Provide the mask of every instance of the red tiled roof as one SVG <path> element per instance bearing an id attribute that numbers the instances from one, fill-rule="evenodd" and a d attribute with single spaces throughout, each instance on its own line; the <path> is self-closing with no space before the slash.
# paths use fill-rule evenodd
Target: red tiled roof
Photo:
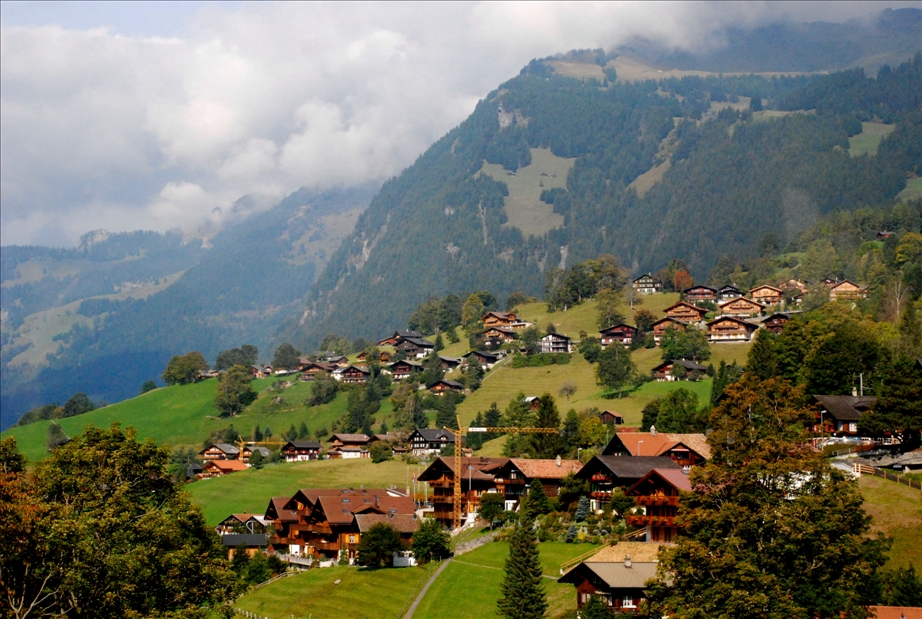
<path id="1" fill-rule="evenodd" d="M 565 477 L 570 473 L 574 473 L 578 471 L 582 468 L 582 463 L 577 460 L 562 460 L 559 467 L 555 459 L 519 459 L 518 458 L 510 460 L 528 479 L 561 479 Z"/>
<path id="2" fill-rule="evenodd" d="M 885 606 L 868 606 L 872 612 L 871 616 L 877 619 L 922 619 L 922 607 L 907 607 Z"/>

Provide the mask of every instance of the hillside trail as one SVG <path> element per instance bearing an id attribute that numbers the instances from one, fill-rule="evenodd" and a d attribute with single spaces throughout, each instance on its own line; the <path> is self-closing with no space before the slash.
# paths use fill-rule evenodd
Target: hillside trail
<path id="1" fill-rule="evenodd" d="M 449 558 L 444 561 L 432 575 L 420 591 L 416 598 L 402 619 L 411 619 L 415 611 L 427 592 L 429 588 L 445 568 L 453 559 Z"/>

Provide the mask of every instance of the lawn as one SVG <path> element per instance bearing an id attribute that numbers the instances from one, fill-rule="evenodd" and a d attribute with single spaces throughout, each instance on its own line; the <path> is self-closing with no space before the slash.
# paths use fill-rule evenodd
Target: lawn
<path id="1" fill-rule="evenodd" d="M 922 177 L 918 177 L 907 180 L 906 187 L 897 195 L 897 199 L 904 202 L 908 202 L 917 199 L 922 198 Z"/>
<path id="2" fill-rule="evenodd" d="M 232 425 L 247 438 L 258 424 L 263 429 L 270 427 L 276 439 L 293 424 L 298 427 L 303 420 L 312 433 L 324 428 L 330 429 L 333 422 L 343 416 L 346 409 L 346 394 L 340 393 L 331 404 L 314 407 L 304 406 L 303 401 L 309 393 L 310 386 L 293 377 L 294 385 L 280 392 L 266 390 L 278 380 L 277 377 L 255 380 L 251 385 L 260 392 L 258 400 L 239 416 L 231 418 L 219 418 L 213 403 L 217 381 L 213 379 L 193 384 L 161 388 L 140 396 L 78 416 L 57 420 L 69 436 L 77 435 L 88 425 L 106 428 L 116 421 L 136 429 L 139 439 L 151 438 L 159 443 L 171 446 L 192 446 L 198 448 L 216 430 Z M 2 437 L 14 436 L 22 452 L 33 462 L 44 458 L 47 454 L 45 444 L 49 422 L 43 421 L 5 431 Z M 390 401 L 383 400 L 376 416 L 379 421 L 391 415 Z M 272 401 L 279 395 L 283 401 L 277 404 Z"/>
<path id="3" fill-rule="evenodd" d="M 430 588 L 414 614 L 414 619 L 460 619 L 497 617 L 496 603 L 501 594 L 500 589 L 505 561 L 508 554 L 508 544 L 504 542 L 493 542 L 453 560 Z M 572 585 L 562 585 L 554 582 L 559 576 L 559 565 L 590 550 L 594 547 L 586 544 L 566 544 L 558 542 L 546 542 L 539 545 L 543 573 L 550 578 L 544 579 L 550 607 L 548 617 L 557 617 L 575 607 L 575 590 Z M 464 591 L 464 603 L 447 604 L 446 600 L 456 599 L 460 591 Z"/>
<path id="4" fill-rule="evenodd" d="M 858 156 L 863 154 L 876 155 L 880 142 L 895 129 L 896 125 L 870 122 L 862 122 L 862 133 L 849 138 L 849 153 L 853 156 Z"/>
<path id="5" fill-rule="evenodd" d="M 279 619 L 293 617 L 298 618 L 333 619 L 345 616 L 355 619 L 393 619 L 400 616 L 409 606 L 433 570 L 435 566 L 394 569 L 382 569 L 370 570 L 355 567 L 342 566 L 330 568 L 310 570 L 278 581 L 239 598 L 233 606 L 263 616 Z"/>
<path id="6" fill-rule="evenodd" d="M 208 525 L 215 525 L 231 513 L 264 513 L 271 496 L 292 496 L 298 489 L 311 487 L 322 488 L 383 488 L 395 485 L 404 491 L 412 476 L 423 470 L 423 465 L 408 465 L 402 461 L 393 460 L 375 464 L 369 458 L 341 460 L 322 460 L 310 462 L 270 465 L 258 470 L 249 470 L 222 477 L 197 481 L 186 486 L 193 501 L 203 508 Z"/>
<path id="7" fill-rule="evenodd" d="M 918 490 L 884 479 L 864 474 L 859 480 L 859 486 L 865 501 L 865 509 L 872 518 L 872 532 L 882 532 L 893 538 L 893 544 L 889 552 L 888 568 L 913 564 L 918 568 L 922 566 L 922 493 Z"/>

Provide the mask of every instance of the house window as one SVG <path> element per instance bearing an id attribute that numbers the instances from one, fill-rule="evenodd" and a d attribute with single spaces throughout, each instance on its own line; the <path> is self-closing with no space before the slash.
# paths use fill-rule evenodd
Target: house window
<path id="1" fill-rule="evenodd" d="M 626 594 L 623 598 L 622 603 L 622 607 L 627 608 L 634 608 L 633 600 L 632 596 Z"/>
<path id="2" fill-rule="evenodd" d="M 356 543 L 356 535 L 349 535 L 348 538 L 348 543 L 352 544 L 355 543 Z"/>

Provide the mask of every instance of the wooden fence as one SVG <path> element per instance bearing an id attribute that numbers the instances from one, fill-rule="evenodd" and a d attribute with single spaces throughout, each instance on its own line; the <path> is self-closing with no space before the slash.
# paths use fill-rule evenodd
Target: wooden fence
<path id="1" fill-rule="evenodd" d="M 858 474 L 869 474 L 902 484 L 914 489 L 922 490 L 922 483 L 901 476 L 878 468 L 861 463 L 853 463 L 853 471 Z"/>

